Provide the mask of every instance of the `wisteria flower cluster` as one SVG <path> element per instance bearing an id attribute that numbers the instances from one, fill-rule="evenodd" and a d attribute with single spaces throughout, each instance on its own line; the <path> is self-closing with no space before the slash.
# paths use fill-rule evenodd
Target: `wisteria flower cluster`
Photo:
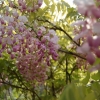
<path id="1" fill-rule="evenodd" d="M 10 7 L 15 8 L 17 7 L 17 9 L 18 9 L 23 12 L 23 11 L 26 12 L 27 11 L 27 12 L 34 12 L 39 9 L 38 8 L 40 8 L 42 4 L 43 0 L 18 0 L 18 1 L 16 5 L 14 4 L 15 2 L 12 1 L 11 0 L 9 0 L 9 5 Z M 17 5 L 17 6 L 16 6 Z"/>
<path id="2" fill-rule="evenodd" d="M 31 28 L 26 26 L 26 24 L 28 21 L 27 17 L 23 15 L 20 15 L 17 11 L 17 10 L 13 12 L 13 10 L 11 11 L 6 10 L 5 13 L 6 14 L 1 14 L 0 21 L 0 56 L 3 57 L 3 53 L 5 53 L 9 54 L 10 58 L 16 60 L 16 64 L 20 73 L 21 73 L 26 80 L 34 82 L 44 82 L 47 77 L 46 73 L 48 69 L 48 66 L 50 66 L 50 59 L 57 60 L 58 56 L 57 51 L 59 47 L 58 42 L 58 36 L 57 36 L 55 31 L 53 30 L 46 29 L 45 27 L 41 26 L 35 25 L 32 27 Z M 18 2 L 25 2 L 22 0 L 18 0 Z M 22 3 L 19 4 L 22 6 Z"/>
<path id="3" fill-rule="evenodd" d="M 78 12 L 86 18 L 83 20 L 79 20 L 72 24 L 72 26 L 75 26 L 75 34 L 76 34 L 74 38 L 75 41 L 78 41 L 80 38 L 82 41 L 82 45 L 78 47 L 77 48 L 77 52 L 83 54 L 85 57 L 86 55 L 86 60 L 90 63 L 88 64 L 94 65 L 95 62 L 97 58 L 100 58 L 100 19 L 99 21 L 100 15 L 100 4 L 99 6 L 100 0 L 95 1 L 93 0 L 74 0 L 75 5 L 76 4 Z M 96 66 L 91 69 L 94 70 L 100 69 L 100 65 L 98 63 Z"/>

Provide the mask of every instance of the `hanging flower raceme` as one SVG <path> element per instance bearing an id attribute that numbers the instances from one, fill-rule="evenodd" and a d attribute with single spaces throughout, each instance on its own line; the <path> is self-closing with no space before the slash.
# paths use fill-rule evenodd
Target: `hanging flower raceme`
<path id="1" fill-rule="evenodd" d="M 22 16 L 18 14 L 17 10 L 13 11 L 5 10 L 5 14 L 1 14 L 0 21 L 0 56 L 3 57 L 3 53 L 5 53 L 9 54 L 10 58 L 16 60 L 16 66 L 17 66 L 19 71 L 25 79 L 34 83 L 35 82 L 41 82 L 41 83 L 45 81 L 47 77 L 46 72 L 47 74 L 48 66 L 50 66 L 50 59 L 57 60 L 58 56 L 57 51 L 59 47 L 58 42 L 59 39 L 58 38 L 54 30 L 49 30 L 42 26 L 37 26 L 37 24 L 35 29 L 35 25 L 31 28 L 27 27 L 26 24 L 28 21 L 27 17 L 23 15 Z M 19 5 L 23 5 L 24 0 L 18 0 Z M 38 1 L 39 5 L 41 5 L 41 2 L 43 1 Z"/>
<path id="2" fill-rule="evenodd" d="M 74 2 L 77 6 L 79 14 L 80 12 L 84 17 L 85 15 L 85 19 L 80 21 L 80 20 L 72 24 L 72 26 L 76 26 L 74 27 L 76 32 L 77 29 L 77 33 L 75 33 L 74 41 L 75 39 L 76 43 L 80 38 L 82 41 L 82 45 L 79 47 L 77 47 L 77 52 L 83 54 L 85 57 L 86 55 L 86 58 L 89 63 L 89 64 L 94 65 L 95 62 L 97 58 L 100 58 L 100 47 L 99 49 L 100 43 L 100 23 L 98 19 L 100 18 L 100 7 L 96 5 L 94 1 L 92 0 L 83 0 L 77 1 L 79 0 L 74 0 Z M 96 69 L 95 67 L 94 69 Z"/>

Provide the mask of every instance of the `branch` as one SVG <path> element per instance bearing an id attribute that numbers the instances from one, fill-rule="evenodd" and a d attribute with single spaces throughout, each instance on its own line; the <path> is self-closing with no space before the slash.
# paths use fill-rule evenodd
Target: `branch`
<path id="1" fill-rule="evenodd" d="M 71 83 L 70 75 L 68 71 L 68 61 L 66 57 L 66 66 L 65 70 L 66 74 L 66 83 L 67 85 L 69 81 Z"/>
<path id="2" fill-rule="evenodd" d="M 9 65 L 8 68 L 10 72 L 10 74 L 14 74 L 18 80 L 20 83 L 21 81 L 21 85 L 22 85 L 27 88 L 27 87 L 24 83 L 21 78 L 16 72 L 15 70 L 10 69 Z"/>
<path id="3" fill-rule="evenodd" d="M 30 89 L 21 87 L 19 86 L 14 85 L 8 82 L 2 81 L 1 83 L 8 85 L 12 87 L 22 89 L 27 91 L 34 92 L 34 94 L 39 98 L 37 99 L 41 100 L 41 99 L 37 94 L 36 92 Z"/>
<path id="4" fill-rule="evenodd" d="M 77 69 L 76 64 L 72 69 L 70 73 L 71 76 L 72 74 L 76 69 L 76 67 Z"/>
<path id="5" fill-rule="evenodd" d="M 52 83 L 51 87 L 51 91 L 53 96 L 56 97 L 55 89 L 54 82 L 52 80 L 51 85 Z M 52 65 L 50 68 L 50 78 L 53 80 L 54 78 L 53 72 L 52 69 Z"/>
<path id="6" fill-rule="evenodd" d="M 78 46 L 81 46 L 75 41 L 74 41 L 72 37 L 63 29 L 62 28 L 55 25 L 49 21 L 47 20 L 38 19 L 36 20 L 46 22 L 50 24 L 51 24 L 54 28 L 51 29 L 59 30 L 66 34 L 69 39 Z"/>
<path id="7" fill-rule="evenodd" d="M 67 54 L 70 54 L 78 57 L 85 60 L 87 59 L 83 57 L 76 53 L 69 51 L 61 49 L 57 50 L 59 51 Z"/>
<path id="8" fill-rule="evenodd" d="M 1 77 L 2 81 L 0 81 L 0 83 L 2 83 L 9 86 L 16 88 L 18 88 L 24 90 L 29 91 L 33 93 L 37 96 L 39 100 L 41 100 L 41 99 L 36 92 L 31 89 L 25 88 L 15 85 L 11 84 L 10 82 L 4 81 L 4 80 L 1 74 L 0 75 L 0 79 Z"/>

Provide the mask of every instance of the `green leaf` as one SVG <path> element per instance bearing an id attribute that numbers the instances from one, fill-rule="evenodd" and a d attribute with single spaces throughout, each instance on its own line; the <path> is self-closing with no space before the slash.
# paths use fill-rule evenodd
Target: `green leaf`
<path id="1" fill-rule="evenodd" d="M 99 80 L 100 78 L 100 72 L 96 72 L 98 73 L 95 73 L 90 77 L 95 80 Z"/>
<path id="2" fill-rule="evenodd" d="M 95 97 L 94 93 L 90 93 L 86 96 L 85 100 L 96 100 Z"/>
<path id="3" fill-rule="evenodd" d="M 4 70 L 5 66 L 6 62 L 5 64 L 5 60 L 0 60 L 0 73 Z"/>
<path id="4" fill-rule="evenodd" d="M 94 64 L 94 66 L 99 64 L 100 62 L 100 58 L 97 58 Z"/>
<path id="5" fill-rule="evenodd" d="M 72 87 L 71 87 L 68 92 L 68 93 L 67 97 L 68 95 L 68 100 L 76 100 L 75 96 L 75 92 L 74 94 L 75 91 L 73 91 Z"/>
<path id="6" fill-rule="evenodd" d="M 85 96 L 83 91 L 85 90 L 80 86 L 79 88 L 77 85 L 73 84 L 70 84 L 65 87 L 63 92 L 62 92 L 60 100 L 82 100 L 83 97 L 84 99 L 84 95 Z"/>
<path id="7" fill-rule="evenodd" d="M 54 100 L 52 96 L 48 95 L 41 97 L 42 100 Z"/>
<path id="8" fill-rule="evenodd" d="M 58 3 L 57 5 L 58 13 L 60 10 L 60 3 Z"/>
<path id="9" fill-rule="evenodd" d="M 47 5 L 45 8 L 41 9 L 39 9 L 37 13 L 39 17 L 40 14 L 42 17 L 43 13 L 44 15 L 45 13 L 49 8 Z"/>
<path id="10" fill-rule="evenodd" d="M 48 0 L 44 0 L 44 2 L 48 7 L 50 3 L 50 1 Z"/>
<path id="11" fill-rule="evenodd" d="M 98 82 L 94 82 L 93 84 L 92 82 L 92 89 L 95 93 L 100 95 L 100 84 Z"/>
<path id="12" fill-rule="evenodd" d="M 54 13 L 55 9 L 55 4 L 52 4 L 51 7 L 52 15 Z"/>
<path id="13" fill-rule="evenodd" d="M 66 7 L 70 7 L 70 6 L 67 2 L 63 1 L 62 2 Z"/>
<path id="14" fill-rule="evenodd" d="M 90 73 L 88 71 L 86 77 L 81 81 L 85 86 L 89 81 L 90 77 Z"/>

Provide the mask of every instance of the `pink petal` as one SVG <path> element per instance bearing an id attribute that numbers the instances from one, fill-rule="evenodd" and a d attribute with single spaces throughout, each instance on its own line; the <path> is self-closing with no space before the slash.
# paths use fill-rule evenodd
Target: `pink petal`
<path id="1" fill-rule="evenodd" d="M 93 24 L 93 28 L 92 31 L 98 35 L 100 34 L 100 22 L 96 22 L 98 23 Z"/>
<path id="2" fill-rule="evenodd" d="M 84 43 L 81 47 L 81 48 L 84 53 L 88 53 L 90 49 L 90 47 L 88 43 Z"/>
<path id="3" fill-rule="evenodd" d="M 91 52 L 87 54 L 86 58 L 89 63 L 89 64 L 93 65 L 95 61 L 95 55 L 94 57 L 93 52 L 92 54 Z"/>
<path id="4" fill-rule="evenodd" d="M 75 26 L 75 25 L 79 26 L 85 24 L 85 21 L 79 20 L 71 24 L 71 26 Z"/>

